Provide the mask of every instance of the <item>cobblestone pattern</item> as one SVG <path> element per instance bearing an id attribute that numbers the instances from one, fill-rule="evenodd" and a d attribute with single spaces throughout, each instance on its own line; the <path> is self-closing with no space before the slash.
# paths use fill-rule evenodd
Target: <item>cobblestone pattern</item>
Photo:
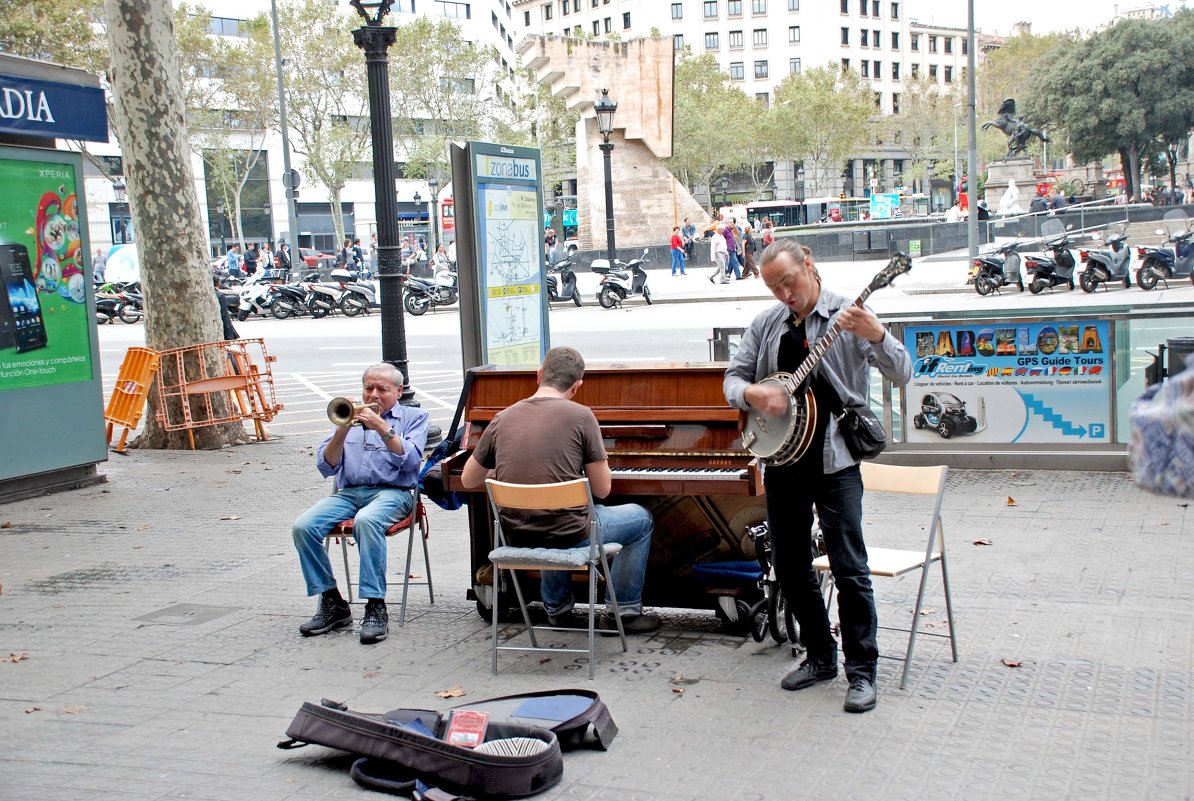
<path id="1" fill-rule="evenodd" d="M 611 751 L 568 754 L 564 781 L 545 799 L 730 799 L 734 801 L 832 797 L 900 799 L 1189 799 L 1194 784 L 1190 764 L 1194 535 L 1188 504 L 1144 495 L 1123 474 L 958 471 L 951 475 L 944 516 L 961 659 L 953 664 L 945 640 L 921 639 L 906 691 L 898 690 L 900 662 L 880 662 L 878 709 L 861 717 L 843 714 L 844 679 L 792 694 L 778 688 L 778 679 L 794 664 L 788 648 L 727 635 L 709 612 L 664 610 L 666 627 L 654 636 L 634 637 L 625 655 L 609 637 L 600 642 L 598 678 L 588 683 L 583 654 L 501 656 L 499 676 L 489 676 L 488 629 L 468 600 L 468 537 L 465 517 L 431 508 L 431 548 L 438 603 L 429 606 L 424 588 L 412 588 L 407 625 L 376 646 L 363 647 L 350 631 L 304 640 L 295 629 L 311 614 L 287 530 L 292 519 L 327 487 L 313 470 L 310 444 L 280 440 L 224 452 L 114 455 L 107 485 L 0 507 L 0 601 L 0 656 L 27 654 L 20 662 L 0 662 L 0 796 L 6 799 L 248 799 L 259 800 L 368 798 L 347 776 L 348 759 L 320 747 L 285 753 L 273 747 L 301 702 L 330 696 L 363 710 L 451 705 L 433 693 L 458 685 L 472 698 L 555 687 L 593 686 L 605 697 L 622 732 Z M 867 502 L 868 542 L 897 547 L 923 536 L 927 512 L 911 501 Z M 917 578 L 875 579 L 882 624 L 901 625 L 910 614 Z M 924 623 L 943 633 L 944 607 L 938 575 L 931 576 Z M 146 618 L 181 604 L 186 623 L 155 623 Z M 886 654 L 901 653 L 904 635 L 883 631 L 879 643 Z M 679 687 L 670 682 L 678 674 L 697 682 Z"/>

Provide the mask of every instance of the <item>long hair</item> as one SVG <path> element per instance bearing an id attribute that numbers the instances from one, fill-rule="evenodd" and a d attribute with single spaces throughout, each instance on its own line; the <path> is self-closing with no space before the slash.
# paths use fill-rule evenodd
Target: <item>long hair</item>
<path id="1" fill-rule="evenodd" d="M 821 278 L 813 260 L 811 249 L 799 243 L 797 239 L 789 237 L 776 240 L 765 248 L 760 258 L 759 264 L 761 269 L 778 257 L 782 253 L 786 253 L 795 264 L 802 265 L 814 278 L 819 286 L 821 285 Z"/>

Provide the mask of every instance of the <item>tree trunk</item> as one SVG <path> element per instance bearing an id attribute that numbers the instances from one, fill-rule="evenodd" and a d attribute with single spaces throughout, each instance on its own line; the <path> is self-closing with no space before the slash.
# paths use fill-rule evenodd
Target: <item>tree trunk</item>
<path id="1" fill-rule="evenodd" d="M 104 0 L 110 51 L 114 119 L 123 155 L 132 218 L 137 235 L 146 312 L 146 345 L 156 351 L 222 340 L 217 302 L 212 286 L 191 163 L 171 5 L 167 0 Z M 166 431 L 157 419 L 158 399 L 156 388 L 150 391 L 145 434 L 135 442 L 140 448 L 187 448 L 191 445 L 185 430 Z M 213 448 L 247 440 L 241 423 L 194 428 L 196 447 Z M 218 406 L 212 413 L 222 416 Z"/>
<path id="2" fill-rule="evenodd" d="M 327 187 L 329 191 L 330 207 L 331 214 L 334 226 L 336 251 L 339 251 L 346 236 L 344 226 L 341 198 L 341 192 L 339 188 Z"/>
<path id="3" fill-rule="evenodd" d="M 1133 188 L 1132 194 L 1136 196 L 1137 200 L 1143 200 L 1142 191 L 1142 182 L 1140 158 L 1140 152 L 1138 146 L 1133 144 L 1128 146 L 1126 150 L 1128 158 L 1128 167 L 1131 177 L 1130 182 Z"/>

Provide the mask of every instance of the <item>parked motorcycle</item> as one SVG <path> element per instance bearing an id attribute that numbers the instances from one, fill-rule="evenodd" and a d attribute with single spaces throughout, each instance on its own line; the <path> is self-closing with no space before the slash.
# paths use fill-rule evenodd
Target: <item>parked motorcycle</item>
<path id="1" fill-rule="evenodd" d="M 1159 235 L 1169 237 L 1159 246 L 1138 248 L 1141 264 L 1136 277 L 1137 284 L 1144 290 L 1152 290 L 1159 280 L 1164 281 L 1168 288 L 1168 279 L 1188 276 L 1194 284 L 1194 242 L 1189 241 L 1194 234 L 1189 225 L 1189 220 L 1183 210 L 1176 209 L 1166 212 L 1162 220 L 1166 227 L 1155 231 Z"/>
<path id="2" fill-rule="evenodd" d="M 339 269 L 331 272 L 329 276 L 332 280 L 338 282 L 343 293 L 339 302 L 339 308 L 346 316 L 353 317 L 363 312 L 367 314 L 376 303 L 376 288 L 372 282 L 360 279 L 360 273 Z"/>
<path id="3" fill-rule="evenodd" d="M 452 305 L 458 301 L 457 274 L 450 270 L 436 270 L 434 279 L 430 281 L 412 276 L 407 277 L 405 284 L 404 308 L 412 315 L 419 316 L 423 314 L 430 308 Z"/>
<path id="4" fill-rule="evenodd" d="M 546 280 L 547 299 L 549 303 L 571 301 L 578 307 L 582 306 L 581 298 L 573 268 L 575 265 L 570 253 L 566 258 L 548 266 Z"/>
<path id="5" fill-rule="evenodd" d="M 1127 237 L 1126 232 L 1127 222 L 1110 225 L 1102 238 L 1107 245 L 1105 249 L 1079 250 L 1080 260 L 1087 266 L 1079 276 L 1079 284 L 1086 293 L 1094 293 L 1100 284 L 1106 285 L 1112 282 L 1122 282 L 1125 289 L 1130 288 L 1131 284 L 1130 258 L 1131 252 L 1126 243 Z M 1093 236 L 1097 239 L 1101 236 L 1096 232 Z"/>
<path id="6" fill-rule="evenodd" d="M 1063 223 L 1056 219 L 1049 219 L 1042 224 L 1041 229 L 1045 249 L 1052 257 L 1040 255 L 1028 257 L 1025 262 L 1026 268 L 1031 275 L 1029 289 L 1032 294 L 1039 294 L 1046 289 L 1065 284 L 1072 290 L 1075 286 L 1073 276 L 1077 262 L 1069 248 L 1071 244 L 1067 232 L 1073 225 L 1063 227 Z"/>
<path id="7" fill-rule="evenodd" d="M 625 262 L 615 259 L 612 269 L 607 259 L 597 259 L 591 263 L 592 272 L 602 275 L 597 294 L 597 298 L 601 306 L 606 309 L 614 308 L 631 296 L 641 294 L 649 306 L 653 301 L 647 282 L 647 273 L 643 266 L 649 250 L 644 248 L 642 257 Z"/>
<path id="8" fill-rule="evenodd" d="M 1020 270 L 1021 257 L 1018 252 L 1020 241 L 1016 240 L 977 257 L 973 263 L 974 272 L 973 277 L 975 290 L 980 296 L 984 296 L 1005 286 L 1016 285 L 1020 291 L 1024 292 L 1024 282 Z"/>
<path id="9" fill-rule="evenodd" d="M 117 313 L 122 321 L 129 324 L 137 323 L 144 317 L 144 304 L 143 297 L 139 283 L 134 283 L 120 292 L 118 296 L 118 304 Z"/>
<path id="10" fill-rule="evenodd" d="M 308 290 L 301 284 L 274 284 L 271 290 L 274 296 L 273 300 L 269 305 L 271 314 L 278 319 L 286 319 L 292 316 L 298 316 L 308 310 L 307 301 Z"/>
<path id="11" fill-rule="evenodd" d="M 273 289 L 273 284 L 259 280 L 244 283 L 238 290 L 239 299 L 239 309 L 236 316 L 237 321 L 244 321 L 252 314 L 263 316 L 270 312 L 270 307 L 277 296 Z"/>

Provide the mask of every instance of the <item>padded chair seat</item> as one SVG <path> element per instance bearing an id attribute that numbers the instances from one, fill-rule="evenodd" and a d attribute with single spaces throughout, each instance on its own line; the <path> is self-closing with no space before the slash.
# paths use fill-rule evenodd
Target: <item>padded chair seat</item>
<path id="1" fill-rule="evenodd" d="M 489 555 L 490 561 L 499 567 L 513 566 L 548 569 L 582 569 L 587 565 L 589 557 L 589 546 L 566 549 L 544 548 L 524 548 L 509 546 L 504 546 L 492 550 Z M 602 547 L 607 558 L 614 556 L 622 549 L 621 544 L 609 543 Z"/>
<path id="2" fill-rule="evenodd" d="M 386 536 L 392 536 L 404 530 L 415 522 L 416 509 L 413 509 L 406 517 L 390 526 L 385 532 Z M 339 523 L 330 535 L 334 537 L 343 536 L 351 536 L 353 532 L 355 519 L 349 519 Z"/>
<path id="3" fill-rule="evenodd" d="M 925 552 L 919 551 L 867 547 L 867 553 L 868 557 L 867 562 L 872 575 L 895 577 L 911 571 L 920 568 L 925 561 Z M 814 560 L 813 565 L 815 570 L 824 571 L 830 569 L 828 556 L 823 555 Z M 934 562 L 940 560 L 940 553 L 935 551 L 929 561 Z"/>

